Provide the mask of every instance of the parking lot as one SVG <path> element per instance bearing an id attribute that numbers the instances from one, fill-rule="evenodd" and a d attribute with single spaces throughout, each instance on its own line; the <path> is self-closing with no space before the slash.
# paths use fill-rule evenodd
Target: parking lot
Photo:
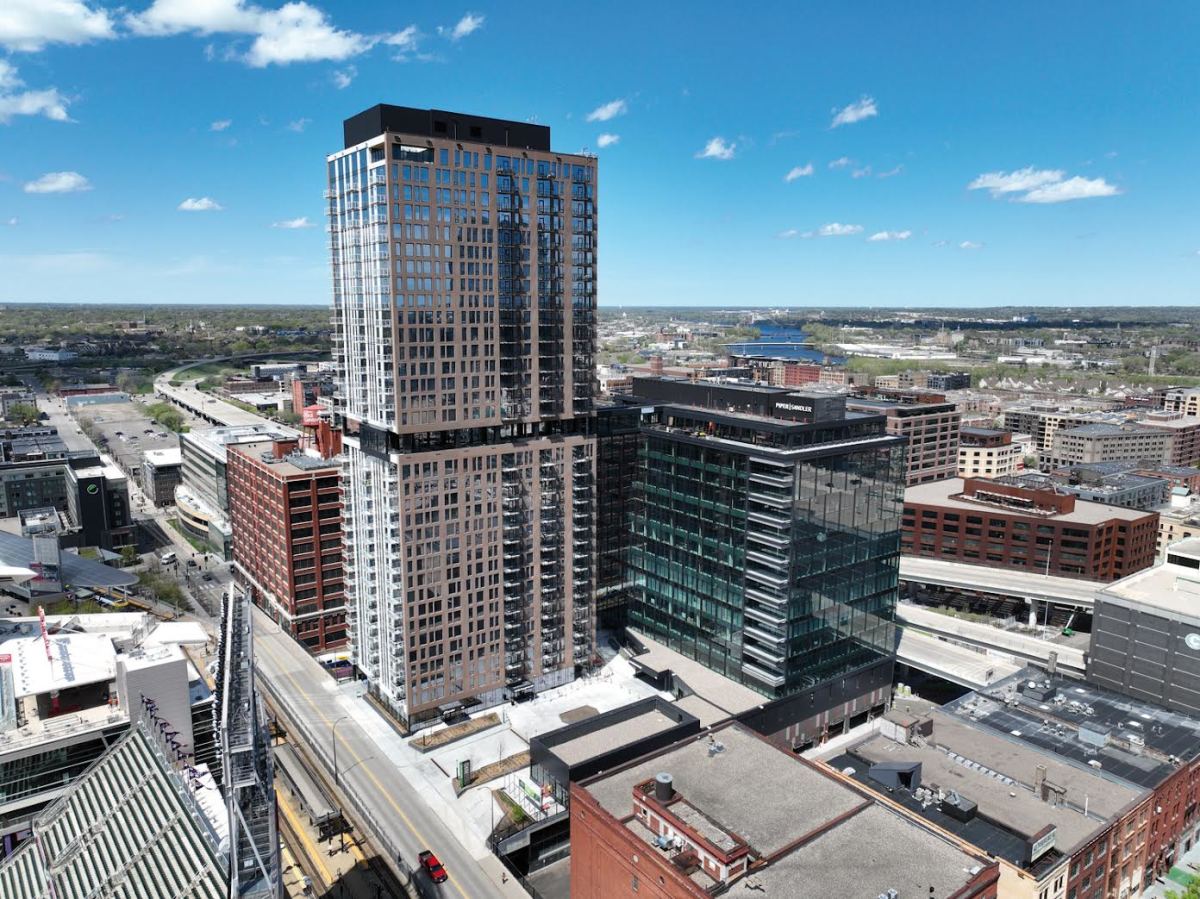
<path id="1" fill-rule="evenodd" d="M 140 484 L 142 458 L 144 451 L 179 448 L 178 435 L 165 430 L 145 415 L 140 405 L 132 401 L 116 403 L 80 405 L 72 408 L 71 413 L 77 423 L 84 418 L 93 423 L 97 447 L 111 456 L 123 470 Z"/>

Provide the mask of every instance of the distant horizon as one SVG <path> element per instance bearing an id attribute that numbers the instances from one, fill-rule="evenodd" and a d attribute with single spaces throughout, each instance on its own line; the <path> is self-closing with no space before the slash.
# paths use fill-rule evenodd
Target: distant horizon
<path id="1" fill-rule="evenodd" d="M 1050 310 L 1117 309 L 1178 310 L 1193 311 L 1198 308 L 1190 304 L 1165 304 L 1161 305 L 1104 303 L 1099 305 L 1078 303 L 1067 305 L 1043 304 L 998 304 L 974 306 L 956 306 L 884 303 L 844 305 L 802 305 L 778 302 L 761 304 L 724 304 L 702 303 L 690 305 L 678 304 L 628 303 L 609 304 L 599 300 L 598 309 L 648 309 L 681 310 L 711 309 L 715 311 L 788 309 L 818 312 L 887 310 L 892 311 L 940 311 L 966 314 L 992 310 Z M 273 309 L 294 307 L 309 308 L 332 307 L 332 302 L 300 301 L 288 303 L 281 301 L 258 302 L 222 301 L 76 300 L 0 300 L 0 310 L 8 306 L 81 306 L 203 308 L 268 308 Z"/>

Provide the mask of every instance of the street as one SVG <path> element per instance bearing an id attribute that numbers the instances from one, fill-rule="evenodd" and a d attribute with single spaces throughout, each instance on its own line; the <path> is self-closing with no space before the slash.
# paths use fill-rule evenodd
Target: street
<path id="1" fill-rule="evenodd" d="M 504 883 L 502 864 L 485 849 L 477 859 L 462 845 L 357 721 L 344 713 L 340 702 L 342 695 L 335 681 L 320 665 L 258 609 L 254 610 L 256 668 L 260 685 L 268 699 L 280 705 L 307 747 L 332 775 L 335 751 L 338 768 L 337 780 L 356 811 L 371 823 L 381 850 L 401 857 L 410 868 L 416 866 L 418 851 L 428 848 L 440 857 L 450 877 L 441 888 L 441 894 L 471 899 L 503 895 L 522 897 L 526 894 L 511 877 Z"/>

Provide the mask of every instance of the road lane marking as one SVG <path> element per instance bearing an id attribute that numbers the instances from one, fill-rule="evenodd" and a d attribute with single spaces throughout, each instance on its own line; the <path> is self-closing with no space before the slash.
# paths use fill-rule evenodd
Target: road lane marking
<path id="1" fill-rule="evenodd" d="M 399 815 L 403 822 L 420 845 L 432 849 L 431 844 L 416 827 L 400 805 L 374 774 L 368 766 L 362 764 L 363 760 L 344 738 L 335 734 L 335 739 L 350 755 L 356 766 L 361 765 L 362 769 L 383 797 Z M 316 714 L 326 727 L 330 727 L 332 723 L 324 713 L 309 697 L 290 671 L 285 670 L 278 655 L 272 651 L 266 641 L 258 641 L 257 648 L 264 650 L 278 670 L 278 673 L 289 681 L 298 697 L 302 697 L 306 703 Z M 470 899 L 469 894 L 461 887 L 453 876 L 448 876 L 448 881 L 463 899 Z M 374 742 L 364 729 L 355 722 L 367 740 Z M 419 866 L 413 870 L 414 875 Z"/>

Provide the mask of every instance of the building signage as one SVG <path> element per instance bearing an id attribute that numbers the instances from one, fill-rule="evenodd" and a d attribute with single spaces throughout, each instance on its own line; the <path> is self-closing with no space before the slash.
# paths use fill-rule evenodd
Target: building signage
<path id="1" fill-rule="evenodd" d="M 1056 828 L 1053 826 L 1049 826 L 1038 833 L 1031 842 L 1029 859 L 1031 863 L 1039 858 L 1055 846 Z"/>
<path id="2" fill-rule="evenodd" d="M 1200 651 L 1200 633 L 1193 633 L 1195 632 L 1187 634 L 1184 638 L 1184 642 L 1188 648 L 1194 651 Z"/>
<path id="3" fill-rule="evenodd" d="M 775 408 L 789 411 L 793 411 L 811 414 L 813 410 L 811 405 L 805 405 L 796 403 L 776 402 Z"/>

